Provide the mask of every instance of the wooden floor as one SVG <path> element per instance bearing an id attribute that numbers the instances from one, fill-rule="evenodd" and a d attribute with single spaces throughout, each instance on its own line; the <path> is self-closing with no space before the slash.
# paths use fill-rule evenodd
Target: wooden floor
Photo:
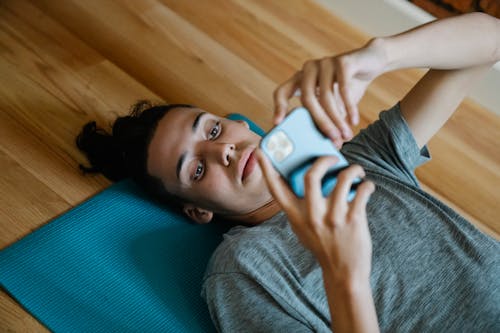
<path id="1" fill-rule="evenodd" d="M 264 128 L 270 129 L 273 89 L 307 59 L 336 53 L 360 46 L 371 37 L 360 33 L 311 1 L 269 1 L 219 0 L 215 1 L 147 0 L 114 1 L 104 0 L 33 0 L 2 0 L 0 4 L 0 174 L 0 248 L 4 248 L 57 216 L 110 185 L 102 176 L 82 176 L 77 166 L 86 160 L 73 144 L 75 136 L 86 121 L 95 119 L 105 127 L 118 115 L 125 115 L 133 101 L 146 98 L 160 101 L 192 103 L 220 115 L 237 112 L 247 115 Z M 426 189 L 458 210 L 483 231 L 500 239 L 500 117 L 466 100 L 450 121 L 429 144 L 434 159 L 417 172 Z M 363 126 L 374 119 L 380 110 L 395 104 L 422 74 L 416 71 L 402 71 L 384 75 L 371 86 L 361 104 Z M 2 291 L 0 295 L 0 331 L 33 332 L 47 330 Z"/>

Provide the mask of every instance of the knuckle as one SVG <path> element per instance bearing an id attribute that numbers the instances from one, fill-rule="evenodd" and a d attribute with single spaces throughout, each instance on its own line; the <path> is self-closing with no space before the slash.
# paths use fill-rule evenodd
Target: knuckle
<path id="1" fill-rule="evenodd" d="M 363 218 L 363 212 L 360 210 L 352 210 L 347 214 L 346 218 L 348 222 L 353 222 L 358 221 Z"/>
<path id="2" fill-rule="evenodd" d="M 336 130 L 336 127 L 332 124 L 321 124 L 320 129 L 323 133 L 330 133 Z"/>
<path id="3" fill-rule="evenodd" d="M 335 62 L 336 65 L 342 66 L 346 65 L 347 61 L 347 56 L 345 55 L 341 55 L 343 56 L 336 57 Z"/>
<path id="4" fill-rule="evenodd" d="M 303 77 L 304 72 L 303 69 L 301 69 L 296 72 L 295 73 L 288 81 L 290 84 L 294 84 L 294 85 L 301 81 Z"/>
<path id="5" fill-rule="evenodd" d="M 350 65 L 350 56 L 348 55 L 343 55 L 336 58 L 336 65 L 341 68 L 343 69 L 347 69 Z"/>
<path id="6" fill-rule="evenodd" d="M 375 189 L 375 186 L 373 182 L 369 181 L 363 181 L 363 182 L 360 186 L 360 190 L 364 192 L 372 193 Z"/>
<path id="7" fill-rule="evenodd" d="M 331 61 L 331 57 L 327 56 L 321 58 L 318 60 L 322 63 L 326 63 L 329 64 Z"/>
<path id="8" fill-rule="evenodd" d="M 312 235 L 314 239 L 320 239 L 322 236 L 322 228 L 320 227 L 321 223 L 321 221 L 315 221 L 313 222 L 309 222 L 311 223 L 309 226 L 308 232 Z"/>
<path id="9" fill-rule="evenodd" d="M 305 91 L 302 96 L 302 100 L 303 104 L 308 105 L 313 105 L 316 100 L 315 96 L 309 91 Z M 312 110 L 311 112 L 313 112 Z"/>
<path id="10" fill-rule="evenodd" d="M 298 214 L 299 215 L 295 209 L 295 205 L 293 203 L 289 202 L 282 202 L 280 203 L 283 209 L 287 214 L 289 216 L 294 219 L 297 219 Z"/>
<path id="11" fill-rule="evenodd" d="M 303 70 L 306 70 L 310 68 L 315 66 L 315 61 L 313 60 L 308 60 L 304 62 L 303 66 Z"/>
<path id="12" fill-rule="evenodd" d="M 345 182 L 349 177 L 349 169 L 350 168 L 346 169 L 340 172 L 338 176 L 338 181 L 341 182 Z"/>
<path id="13" fill-rule="evenodd" d="M 369 188 L 370 192 L 371 192 L 375 191 L 376 187 L 374 183 L 371 181 L 366 181 L 368 185 L 369 183 Z"/>
<path id="14" fill-rule="evenodd" d="M 311 103 L 315 101 L 316 99 L 313 92 L 309 89 L 305 89 L 303 92 L 303 100 Z"/>
<path id="15" fill-rule="evenodd" d="M 275 100 L 279 98 L 281 93 L 281 90 L 283 86 L 282 85 L 280 86 L 273 91 L 273 97 Z"/>
<path id="16" fill-rule="evenodd" d="M 330 164 L 336 164 L 340 161 L 339 160 L 338 156 L 334 155 L 330 155 L 326 157 L 328 160 Z"/>
<path id="17" fill-rule="evenodd" d="M 332 108 L 332 110 L 329 110 L 328 114 L 329 114 L 330 119 L 334 122 L 335 126 L 340 127 L 341 127 L 342 123 L 337 110 Z"/>
<path id="18" fill-rule="evenodd" d="M 338 212 L 335 212 L 335 213 L 328 217 L 328 225 L 330 225 L 334 228 L 337 228 L 341 226 L 342 222 L 343 221 L 344 221 L 343 215 Z"/>
<path id="19" fill-rule="evenodd" d="M 340 93 L 343 94 L 347 93 L 348 92 L 349 92 L 348 86 L 347 85 L 343 83 L 344 84 L 339 84 L 338 88 Z"/>
<path id="20" fill-rule="evenodd" d="M 357 165 L 351 165 L 351 166 L 344 170 L 340 172 L 338 178 L 339 182 L 347 182 L 351 180 L 353 178 L 359 175 L 364 176 L 364 172 L 361 166 Z"/>
<path id="21" fill-rule="evenodd" d="M 307 223 L 311 226 L 317 226 L 321 221 L 321 220 L 317 215 L 317 214 L 310 213 L 308 216 L 307 220 L 306 218 Z M 316 228 L 312 228 L 312 230 L 316 231 Z"/>
<path id="22" fill-rule="evenodd" d="M 319 58 L 319 63 L 321 67 L 321 68 L 325 68 L 330 66 L 332 64 L 331 57 L 325 56 L 327 57 L 324 57 L 320 59 Z"/>
<path id="23" fill-rule="evenodd" d="M 317 180 L 318 179 L 317 172 L 317 168 L 314 167 L 314 166 L 305 174 L 304 179 L 304 181 L 305 185 L 309 187 L 313 185 Z"/>
<path id="24" fill-rule="evenodd" d="M 352 167 L 353 171 L 359 173 L 357 172 L 361 172 L 364 173 L 364 169 L 358 164 L 353 164 Z"/>
<path id="25" fill-rule="evenodd" d="M 338 161 L 338 157 L 335 155 L 325 155 L 320 158 L 323 162 L 324 164 L 325 162 L 325 167 L 332 163 L 336 163 Z"/>
<path id="26" fill-rule="evenodd" d="M 341 172 L 345 174 L 345 177 L 353 177 L 356 175 L 360 175 L 364 176 L 365 175 L 364 170 L 360 165 L 357 164 L 353 164 L 347 168 L 347 169 Z"/>
<path id="27" fill-rule="evenodd" d="M 330 93 L 322 90 L 320 93 L 319 100 L 321 104 L 326 106 L 330 106 L 331 98 Z"/>

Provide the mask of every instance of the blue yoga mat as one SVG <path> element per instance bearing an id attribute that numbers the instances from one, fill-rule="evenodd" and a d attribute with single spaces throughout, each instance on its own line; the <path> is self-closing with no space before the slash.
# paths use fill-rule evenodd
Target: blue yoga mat
<path id="1" fill-rule="evenodd" d="M 153 202 L 130 179 L 117 183 L 57 218 L 0 252 L 0 285 L 35 317 L 54 332 L 215 332 L 204 302 L 200 296 L 202 277 L 210 255 L 222 239 L 223 228 L 213 225 L 194 225 L 185 217 Z M 261 135 L 263 131 L 242 115 L 230 115 L 229 118 L 246 120 L 254 131 Z"/>

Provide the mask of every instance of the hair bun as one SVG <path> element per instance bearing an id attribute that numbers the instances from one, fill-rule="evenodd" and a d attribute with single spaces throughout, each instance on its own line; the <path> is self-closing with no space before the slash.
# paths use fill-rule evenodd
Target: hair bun
<path id="1" fill-rule="evenodd" d="M 85 172 L 92 173 L 100 172 L 109 179 L 113 181 L 117 181 L 127 177 L 127 169 L 124 160 L 124 154 L 122 148 L 115 138 L 102 129 L 97 127 L 95 120 L 84 125 L 81 132 L 76 139 L 76 144 L 79 149 L 85 153 L 92 167 L 87 167 L 83 165 L 79 165 L 80 169 Z"/>
<path id="2" fill-rule="evenodd" d="M 161 197 L 166 194 L 162 180 L 150 175 L 147 168 L 148 148 L 160 119 L 170 110 L 174 108 L 190 108 L 194 106 L 186 104 L 167 104 L 153 105 L 150 101 L 142 100 L 132 106 L 129 115 L 117 118 L 114 123 L 110 134 L 96 126 L 96 122 L 92 121 L 85 124 L 76 139 L 76 144 L 86 155 L 92 167 L 79 166 L 84 172 L 95 173 L 100 172 L 110 180 L 115 181 L 130 177 L 149 191 Z"/>

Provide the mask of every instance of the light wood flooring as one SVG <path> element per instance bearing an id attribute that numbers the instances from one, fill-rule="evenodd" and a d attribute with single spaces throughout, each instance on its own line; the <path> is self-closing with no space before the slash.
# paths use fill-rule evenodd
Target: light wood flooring
<path id="1" fill-rule="evenodd" d="M 73 142 L 83 123 L 93 119 L 105 127 L 117 116 L 127 114 L 130 105 L 139 99 L 195 104 L 221 116 L 235 111 L 244 114 L 266 129 L 271 126 L 272 92 L 277 84 L 287 78 L 309 58 L 326 56 L 360 46 L 370 39 L 312 1 L 175 0 L 133 0 L 127 1 L 81 0 L 2 0 L 0 7 L 0 248 L 7 246 L 111 184 L 101 176 L 82 176 L 77 165 L 86 161 Z M 429 144 L 434 159 L 417 172 L 426 189 L 458 210 L 480 229 L 498 239 L 500 234 L 500 118 L 467 99 L 448 123 Z M 387 74 L 374 81 L 361 103 L 363 126 L 375 119 L 379 111 L 393 105 L 423 74 L 417 70 L 407 70 Z M 47 330 L 5 293 L 0 291 L 0 331 L 30 332 Z"/>

